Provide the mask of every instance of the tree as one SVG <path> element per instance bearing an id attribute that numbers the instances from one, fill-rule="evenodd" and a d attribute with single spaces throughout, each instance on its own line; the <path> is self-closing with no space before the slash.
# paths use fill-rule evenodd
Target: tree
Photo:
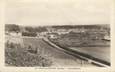
<path id="1" fill-rule="evenodd" d="M 14 32 L 12 31 L 16 32 L 20 32 L 20 27 L 18 25 L 14 24 L 5 24 L 5 31 Z"/>
<path id="2" fill-rule="evenodd" d="M 47 31 L 47 28 L 45 27 L 38 27 L 34 30 L 36 30 L 36 32 L 43 32 Z"/>
<path id="3" fill-rule="evenodd" d="M 27 32 L 36 32 L 35 28 L 34 28 L 30 26 L 26 26 L 25 29 Z"/>

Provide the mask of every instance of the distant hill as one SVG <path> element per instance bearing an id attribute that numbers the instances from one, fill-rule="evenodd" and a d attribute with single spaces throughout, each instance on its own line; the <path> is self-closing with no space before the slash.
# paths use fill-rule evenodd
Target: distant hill
<path id="1" fill-rule="evenodd" d="M 109 24 L 105 24 L 99 25 L 100 24 L 96 24 L 94 25 L 65 25 L 57 26 L 59 25 L 55 26 L 52 26 L 52 28 L 61 29 L 59 28 L 66 29 L 76 28 L 80 28 L 93 29 L 91 28 L 95 29 L 106 28 L 108 28 L 109 30 L 110 26 Z"/>
<path id="2" fill-rule="evenodd" d="M 14 24 L 5 24 L 5 31 L 9 31 L 9 32 L 13 31 L 18 32 L 28 31 L 28 29 L 30 33 L 30 31 L 34 32 L 38 32 L 47 31 L 47 28 L 51 28 L 60 29 L 73 29 L 77 28 L 81 29 L 79 28 L 90 29 L 100 29 L 98 30 L 103 29 L 109 31 L 110 31 L 110 25 L 108 24 L 102 24 L 88 25 L 58 25 L 44 26 L 42 27 L 38 26 L 34 27 L 28 26 L 30 27 L 26 26 L 21 26 Z"/>

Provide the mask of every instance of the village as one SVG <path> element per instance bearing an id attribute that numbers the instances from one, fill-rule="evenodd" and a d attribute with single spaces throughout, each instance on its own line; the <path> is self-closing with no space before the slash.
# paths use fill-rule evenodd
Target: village
<path id="1" fill-rule="evenodd" d="M 46 27 L 47 30 L 46 31 L 36 32 L 30 32 L 24 29 L 23 30 L 19 32 L 13 31 L 7 32 L 9 31 L 5 31 L 5 34 L 13 36 L 20 36 L 35 37 L 44 37 L 42 36 L 47 37 L 54 39 L 57 38 L 61 35 L 72 33 L 77 33 L 75 34 L 80 33 L 90 33 L 91 35 L 90 34 L 91 38 L 92 38 L 92 37 L 96 39 L 101 38 L 101 39 L 110 40 L 110 35 L 109 31 L 106 30 L 102 27 L 98 29 L 93 28 L 95 29 L 90 29 L 89 27 L 89 29 L 84 27 L 78 28 L 74 28 L 70 29 L 72 28 L 68 29 L 60 28 L 59 29 L 55 28 L 48 26 L 50 27 Z"/>

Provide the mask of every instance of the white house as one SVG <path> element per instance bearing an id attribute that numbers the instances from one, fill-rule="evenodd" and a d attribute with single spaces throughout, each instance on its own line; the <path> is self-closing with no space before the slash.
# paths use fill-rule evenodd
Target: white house
<path id="1" fill-rule="evenodd" d="M 57 36 L 53 34 L 49 35 L 49 39 L 50 38 L 54 39 L 57 38 Z"/>
<path id="2" fill-rule="evenodd" d="M 10 31 L 9 35 L 14 36 L 21 36 L 22 34 L 21 33 L 11 32 Z"/>

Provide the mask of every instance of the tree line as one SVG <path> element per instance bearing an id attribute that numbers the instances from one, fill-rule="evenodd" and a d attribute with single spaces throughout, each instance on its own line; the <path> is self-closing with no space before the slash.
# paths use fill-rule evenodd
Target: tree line
<path id="1" fill-rule="evenodd" d="M 5 24 L 5 31 L 12 32 L 32 32 L 33 33 L 38 32 L 42 32 L 47 31 L 47 28 L 45 27 L 35 27 L 27 26 L 23 27 L 15 24 Z"/>

